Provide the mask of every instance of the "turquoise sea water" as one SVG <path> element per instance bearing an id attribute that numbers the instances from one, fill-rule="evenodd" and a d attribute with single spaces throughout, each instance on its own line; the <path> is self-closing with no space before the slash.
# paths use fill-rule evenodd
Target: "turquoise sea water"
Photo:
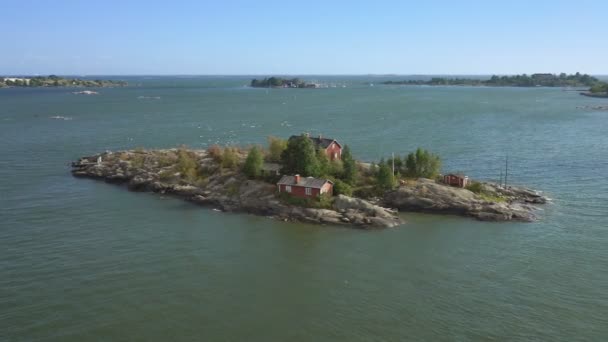
<path id="1" fill-rule="evenodd" d="M 333 89 L 250 89 L 247 77 L 130 77 L 128 82 L 139 85 L 122 89 L 100 89 L 100 96 L 76 96 L 68 89 L 0 89 L 0 341 L 83 341 L 88 340 L 323 341 L 484 340 L 601 341 L 608 336 L 608 113 L 576 107 L 608 104 L 607 100 L 588 98 L 560 89 L 382 86 L 378 77 L 318 77 L 306 79 L 337 84 Z M 406 226 L 371 232 L 343 228 L 284 223 L 262 217 L 220 213 L 154 194 L 131 193 L 118 186 L 70 177 L 69 162 L 81 156 L 106 150 L 171 147 L 183 144 L 200 149 L 214 143 L 263 144 L 267 135 L 287 136 L 305 131 L 335 138 L 350 145 L 358 158 L 370 161 L 393 153 L 404 154 L 420 145 L 443 155 L 445 171 L 463 171 L 478 179 L 497 179 L 506 153 L 510 160 L 510 182 L 542 190 L 554 200 L 544 207 L 539 223 L 483 223 L 457 217 L 402 213 Z"/>

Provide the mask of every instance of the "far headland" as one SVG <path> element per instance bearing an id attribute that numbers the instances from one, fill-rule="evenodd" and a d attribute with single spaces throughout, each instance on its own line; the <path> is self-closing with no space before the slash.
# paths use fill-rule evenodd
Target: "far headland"
<path id="1" fill-rule="evenodd" d="M 555 87 L 574 88 L 587 87 L 588 91 L 582 92 L 579 94 L 594 97 L 608 97 L 608 83 L 603 82 L 596 78 L 587 74 L 582 74 L 578 73 L 568 75 L 564 73 L 559 74 L 543 73 L 538 73 L 530 75 L 525 74 L 510 76 L 503 76 L 493 75 L 490 79 L 472 78 L 464 78 L 434 77 L 429 80 L 412 79 L 408 80 L 394 81 L 390 80 L 381 83 L 387 85 L 415 85 L 438 86 L 477 86 L 500 87 Z"/>

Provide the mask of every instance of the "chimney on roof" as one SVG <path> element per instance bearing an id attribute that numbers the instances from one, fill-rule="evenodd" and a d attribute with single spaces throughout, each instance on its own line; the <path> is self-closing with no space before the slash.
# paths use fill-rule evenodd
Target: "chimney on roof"
<path id="1" fill-rule="evenodd" d="M 295 184 L 299 184 L 300 182 L 301 177 L 299 176 L 301 175 L 297 174 L 294 176 L 295 180 Z"/>

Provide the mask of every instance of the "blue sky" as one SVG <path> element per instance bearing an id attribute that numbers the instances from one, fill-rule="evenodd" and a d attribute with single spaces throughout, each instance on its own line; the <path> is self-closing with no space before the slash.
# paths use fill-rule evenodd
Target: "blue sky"
<path id="1" fill-rule="evenodd" d="M 479 1 L 262 1 L 61 1 L 1 0 L 0 9 L 2 16 L 0 74 L 70 74 L 83 75 L 106 74 L 261 74 L 481 74 L 502 74 L 548 72 L 579 72 L 608 75 L 608 1 L 545 1 L 541 0 Z"/>

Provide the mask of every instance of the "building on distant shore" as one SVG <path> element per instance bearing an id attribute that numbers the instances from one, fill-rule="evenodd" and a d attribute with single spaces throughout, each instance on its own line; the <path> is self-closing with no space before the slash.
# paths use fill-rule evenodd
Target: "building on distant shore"
<path id="1" fill-rule="evenodd" d="M 467 186 L 469 182 L 469 178 L 463 174 L 457 173 L 459 174 L 447 174 L 443 176 L 443 182 L 448 185 L 453 186 L 455 186 L 463 188 Z"/>
<path id="2" fill-rule="evenodd" d="M 329 180 L 310 177 L 302 177 L 298 174 L 293 176 L 283 176 L 277 183 L 278 191 L 281 193 L 287 193 L 292 196 L 304 198 L 317 198 L 324 194 L 333 195 L 333 182 Z"/>
<path id="3" fill-rule="evenodd" d="M 305 136 L 308 137 L 315 146 L 316 149 L 324 150 L 330 160 L 341 160 L 342 147 L 340 143 L 336 140 L 331 138 L 325 138 L 320 135 L 317 137 L 311 137 L 309 133 L 305 133 Z M 296 136 L 291 136 L 290 139 L 298 138 Z"/>

